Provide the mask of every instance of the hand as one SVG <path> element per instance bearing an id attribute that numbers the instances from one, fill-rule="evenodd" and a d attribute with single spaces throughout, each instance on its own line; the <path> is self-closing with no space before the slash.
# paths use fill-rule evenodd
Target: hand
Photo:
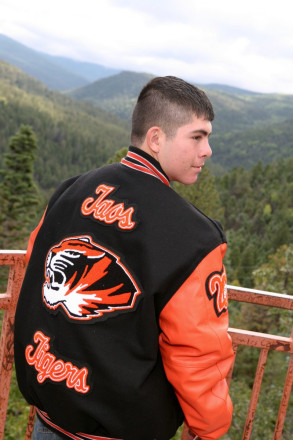
<path id="1" fill-rule="evenodd" d="M 201 440 L 200 437 L 197 436 L 190 431 L 186 425 L 187 424 L 184 424 L 182 434 L 181 436 L 181 440 Z"/>

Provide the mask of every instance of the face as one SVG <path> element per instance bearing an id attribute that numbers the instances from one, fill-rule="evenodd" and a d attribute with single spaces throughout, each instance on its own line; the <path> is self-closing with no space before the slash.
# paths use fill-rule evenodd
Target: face
<path id="1" fill-rule="evenodd" d="M 196 181 L 206 159 L 212 155 L 212 151 L 209 144 L 209 136 L 212 131 L 212 126 L 210 121 L 194 116 L 188 124 L 179 127 L 174 137 L 168 139 L 164 133 L 162 133 L 159 149 L 156 155 L 160 165 L 171 181 L 177 181 L 186 184 L 191 184 Z"/>

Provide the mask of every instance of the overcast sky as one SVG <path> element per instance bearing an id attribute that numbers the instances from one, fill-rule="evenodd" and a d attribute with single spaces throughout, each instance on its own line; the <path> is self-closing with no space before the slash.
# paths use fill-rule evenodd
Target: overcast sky
<path id="1" fill-rule="evenodd" d="M 68 0 L 0 0 L 0 32 L 34 49 L 51 54 L 64 56 L 120 69 L 151 73 L 157 75 L 175 75 L 199 84 L 216 83 L 226 84 L 260 92 L 293 94 L 293 0 L 248 0 L 242 1 L 230 0 Z"/>

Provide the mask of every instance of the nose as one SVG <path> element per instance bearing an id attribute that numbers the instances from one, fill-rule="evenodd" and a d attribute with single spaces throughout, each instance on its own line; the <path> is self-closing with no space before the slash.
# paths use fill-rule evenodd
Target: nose
<path id="1" fill-rule="evenodd" d="M 203 146 L 202 153 L 202 157 L 208 158 L 211 157 L 212 153 L 212 150 L 210 146 L 208 138 L 207 137 L 206 141 Z"/>

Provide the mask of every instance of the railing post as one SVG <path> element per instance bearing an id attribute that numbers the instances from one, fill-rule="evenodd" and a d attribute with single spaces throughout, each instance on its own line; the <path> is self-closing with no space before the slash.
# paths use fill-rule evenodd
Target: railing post
<path id="1" fill-rule="evenodd" d="M 243 440 L 247 440 L 250 438 L 252 427 L 253 422 L 258 399 L 261 385 L 263 377 L 264 370 L 268 354 L 269 349 L 262 349 L 260 355 L 252 391 L 249 407 L 244 429 Z"/>
<path id="2" fill-rule="evenodd" d="M 31 440 L 33 432 L 34 426 L 34 422 L 35 418 L 36 410 L 34 406 L 31 406 L 30 409 L 29 414 L 27 427 L 26 432 L 25 440 Z"/>
<path id="3" fill-rule="evenodd" d="M 7 288 L 7 292 L 3 294 L 0 294 L 0 307 L 5 310 L 3 319 L 0 346 L 0 369 L 1 373 L 0 378 L 0 440 L 4 439 L 5 422 L 7 414 L 7 409 L 10 385 L 14 358 L 14 345 L 13 341 L 14 333 L 14 319 L 16 306 L 25 270 L 25 252 L 17 251 L 0 251 L 0 264 L 12 266 L 10 268 Z"/>
<path id="4" fill-rule="evenodd" d="M 291 354 L 288 369 L 284 387 L 282 397 L 280 404 L 278 416 L 275 428 L 273 440 L 281 440 L 282 433 L 284 425 L 286 413 L 293 384 L 293 354 Z M 293 347 L 293 331 L 292 329 L 291 337 L 292 343 Z"/>

